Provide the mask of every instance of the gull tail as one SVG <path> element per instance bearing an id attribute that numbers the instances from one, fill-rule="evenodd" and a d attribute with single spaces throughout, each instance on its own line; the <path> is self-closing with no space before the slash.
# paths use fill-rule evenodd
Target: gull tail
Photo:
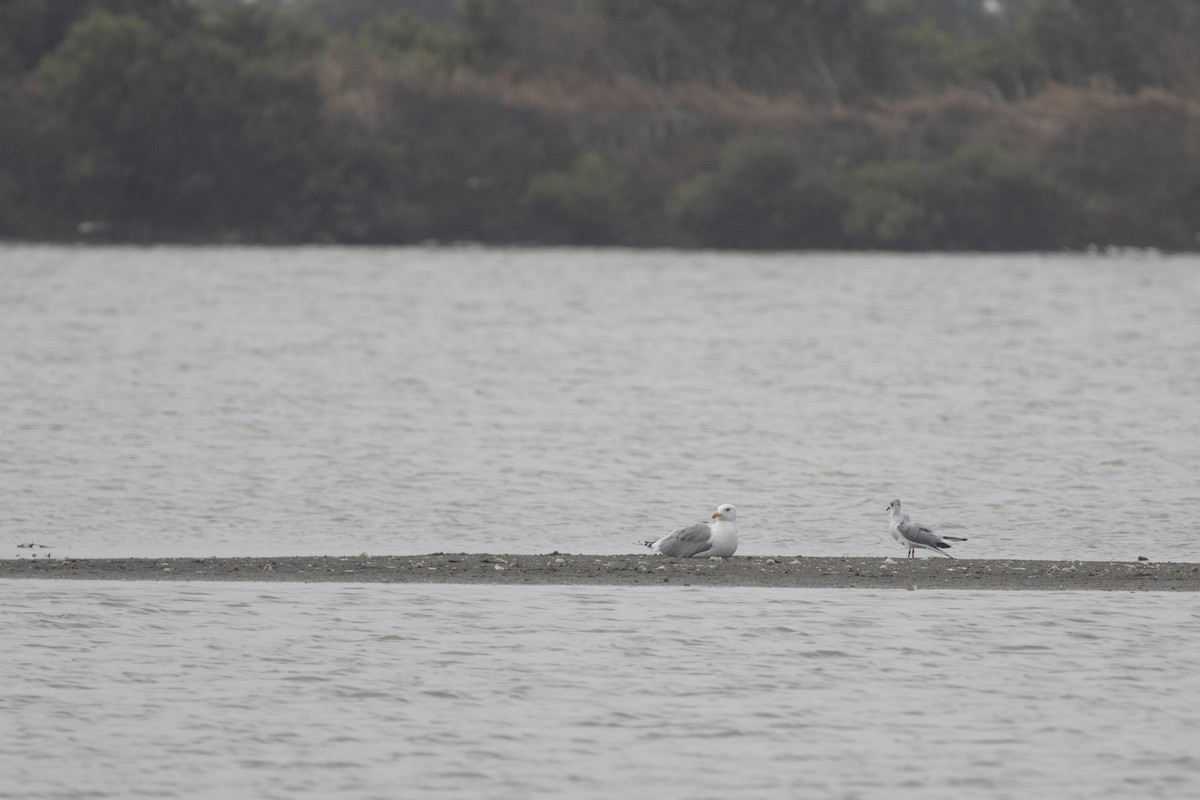
<path id="1" fill-rule="evenodd" d="M 966 537 L 961 537 L 947 536 L 943 535 L 941 538 L 951 541 L 967 541 Z"/>
<path id="2" fill-rule="evenodd" d="M 637 541 L 633 543 L 635 544 L 642 545 L 649 548 L 653 548 L 655 541 L 651 540 L 652 541 Z"/>
<path id="3" fill-rule="evenodd" d="M 938 553 L 954 560 L 954 557 L 944 550 L 952 546 L 947 543 L 942 541 L 936 543 L 935 547 L 930 548 L 933 552 Z M 946 539 L 951 537 L 942 537 Z"/>

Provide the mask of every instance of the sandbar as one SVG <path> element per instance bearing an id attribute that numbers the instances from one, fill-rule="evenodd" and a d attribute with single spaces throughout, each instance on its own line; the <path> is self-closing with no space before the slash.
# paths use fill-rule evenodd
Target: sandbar
<path id="1" fill-rule="evenodd" d="M 677 559 L 654 555 L 593 555 L 556 553 L 510 555 L 451 553 L 399 556 L 239 557 L 185 558 L 69 558 L 29 557 L 0 559 L 0 579 L 307 582 L 610 586 L 751 587 L 1008 590 L 1200 591 L 1200 564 L 1138 561 L 1080 561 L 859 557 L 738 556 L 722 559 Z"/>

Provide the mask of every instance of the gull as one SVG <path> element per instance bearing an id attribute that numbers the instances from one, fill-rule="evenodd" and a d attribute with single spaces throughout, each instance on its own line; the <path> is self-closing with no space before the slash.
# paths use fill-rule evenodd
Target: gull
<path id="1" fill-rule="evenodd" d="M 953 558 L 949 553 L 945 553 L 943 549 L 952 546 L 945 541 L 966 541 L 966 538 L 937 535 L 930 527 L 914 521 L 906 514 L 902 513 L 900 499 L 895 499 L 886 507 L 890 514 L 890 528 L 893 538 L 903 546 L 908 547 L 908 558 L 915 558 L 915 548 L 923 548 Z"/>
<path id="2" fill-rule="evenodd" d="M 664 555 L 683 558 L 700 556 L 719 557 L 732 556 L 737 549 L 736 506 L 729 504 L 723 504 L 718 507 L 711 517 L 715 522 L 704 520 L 676 530 L 657 540 L 636 542 Z"/>

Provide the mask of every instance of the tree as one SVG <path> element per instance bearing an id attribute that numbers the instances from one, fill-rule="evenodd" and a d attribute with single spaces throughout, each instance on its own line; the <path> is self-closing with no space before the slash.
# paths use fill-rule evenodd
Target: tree
<path id="1" fill-rule="evenodd" d="M 1144 87 L 1174 88 L 1183 85 L 1195 89 L 1195 48 L 1200 36 L 1200 7 L 1189 0 L 1165 0 L 1149 3 L 1132 0 L 1065 0 L 1048 3 L 1031 16 L 1029 35 L 1048 68 L 1050 79 L 1059 82 L 1081 84 L 1096 76 L 1106 76 L 1124 90 L 1132 92 Z"/>
<path id="2" fill-rule="evenodd" d="M 868 53 L 875 34 L 865 0 L 763 0 L 751 4 L 734 0 L 594 0 L 594 6 L 609 29 L 608 49 L 619 55 L 624 67 L 640 77 L 662 84 L 697 83 L 716 85 L 732 84 L 767 94 L 799 91 L 814 101 L 833 106 L 862 93 L 863 56 Z"/>
<path id="3" fill-rule="evenodd" d="M 138 16 L 97 11 L 74 26 L 60 47 L 44 61 L 41 70 L 48 96 L 74 130 L 69 177 L 94 204 L 89 213 L 134 231 L 195 235 L 217 230 L 238 231 L 264 238 L 297 236 L 287 213 L 304 194 L 305 176 L 317 154 L 325 128 L 318 88 L 310 74 L 291 68 L 263 16 L 250 9 L 210 25 L 195 19 L 180 30 L 165 30 Z"/>

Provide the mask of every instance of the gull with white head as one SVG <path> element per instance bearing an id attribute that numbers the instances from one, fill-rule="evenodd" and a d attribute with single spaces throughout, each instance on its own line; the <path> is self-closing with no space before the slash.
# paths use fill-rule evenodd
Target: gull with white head
<path id="1" fill-rule="evenodd" d="M 895 499 L 886 508 L 890 513 L 890 528 L 893 538 L 903 546 L 908 548 L 908 558 L 915 558 L 915 548 L 927 549 L 952 558 L 944 549 L 952 546 L 946 541 L 966 541 L 965 538 L 938 535 L 930 527 L 914 521 L 906 514 L 902 512 L 900 499 Z"/>
<path id="2" fill-rule="evenodd" d="M 681 558 L 694 557 L 728 557 L 735 553 L 738 543 L 736 527 L 736 506 L 729 504 L 723 504 L 718 507 L 709 520 L 704 520 L 676 530 L 658 540 L 637 542 L 664 555 Z"/>

